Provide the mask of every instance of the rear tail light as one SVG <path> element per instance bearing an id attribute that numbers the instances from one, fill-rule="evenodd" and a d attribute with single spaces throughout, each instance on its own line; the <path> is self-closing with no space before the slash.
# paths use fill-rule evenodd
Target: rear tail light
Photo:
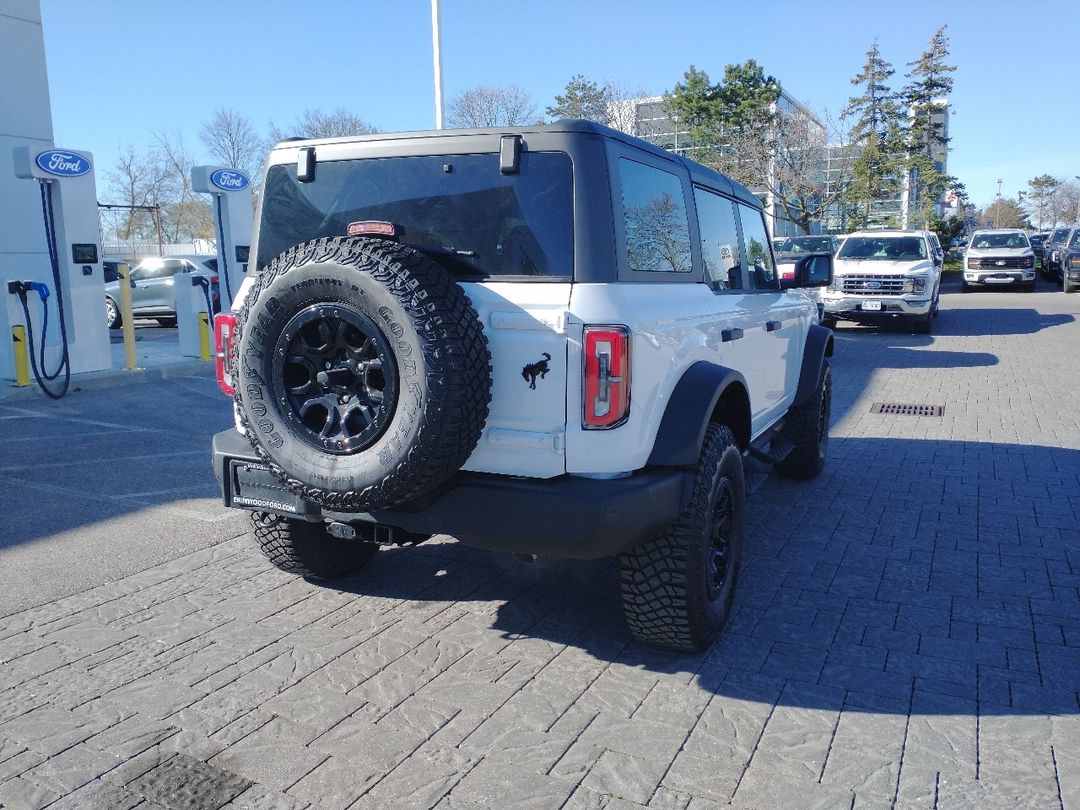
<path id="1" fill-rule="evenodd" d="M 630 402 L 630 329 L 624 326 L 585 326 L 584 331 L 583 429 L 609 429 L 619 426 L 628 419 Z"/>
<path id="2" fill-rule="evenodd" d="M 232 396 L 234 392 L 233 343 L 236 325 L 236 316 L 231 313 L 219 313 L 214 318 L 214 334 L 216 358 L 216 376 L 219 387 L 225 394 Z"/>

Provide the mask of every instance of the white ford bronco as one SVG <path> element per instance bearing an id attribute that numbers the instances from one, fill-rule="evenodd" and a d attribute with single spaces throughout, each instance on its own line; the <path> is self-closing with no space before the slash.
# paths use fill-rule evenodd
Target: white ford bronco
<path id="1" fill-rule="evenodd" d="M 569 558 L 618 557 L 627 624 L 641 640 L 682 649 L 701 649 L 715 637 L 730 610 L 743 545 L 745 498 L 744 457 L 752 456 L 788 476 L 810 478 L 822 470 L 828 439 L 832 334 L 818 325 L 814 304 L 793 288 L 828 285 L 832 259 L 820 253 L 799 259 L 791 279 L 778 279 L 759 199 L 728 178 L 634 138 L 582 120 L 509 130 L 461 130 L 280 143 L 269 156 L 255 229 L 254 275 L 245 281 L 235 309 L 216 318 L 220 385 L 233 396 L 236 427 L 213 438 L 213 462 L 226 505 L 253 511 L 256 538 L 275 565 L 313 579 L 343 576 L 372 559 L 381 545 L 415 543 L 440 533 L 481 548 Z"/>

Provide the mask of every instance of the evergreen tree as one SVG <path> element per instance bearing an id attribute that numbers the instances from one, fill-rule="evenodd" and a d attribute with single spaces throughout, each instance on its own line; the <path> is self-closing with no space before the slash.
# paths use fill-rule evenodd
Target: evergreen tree
<path id="1" fill-rule="evenodd" d="M 868 227 L 872 204 L 880 198 L 899 195 L 904 165 L 902 116 L 896 93 L 886 84 L 895 72 L 891 64 L 882 58 L 875 39 L 866 54 L 866 61 L 860 73 L 851 79 L 851 84 L 862 89 L 861 94 L 850 98 L 842 113 L 843 117 L 854 119 L 848 134 L 848 141 L 858 153 L 852 164 L 851 178 L 847 193 L 850 201 L 861 211 L 862 227 Z"/>
<path id="2" fill-rule="evenodd" d="M 673 90 L 666 97 L 667 108 L 675 119 L 676 127 L 680 126 L 688 130 L 692 147 L 716 146 L 720 143 L 722 136 L 721 118 L 717 87 L 711 83 L 710 78 L 706 72 L 697 70 L 692 64 L 684 75 L 684 82 L 676 84 Z"/>
<path id="3" fill-rule="evenodd" d="M 722 172 L 751 187 L 765 186 L 768 157 L 774 144 L 775 104 L 780 95 L 780 84 L 752 59 L 740 65 L 726 65 L 723 82 L 712 84 L 707 73 L 691 66 L 666 99 L 667 105 L 678 126 L 688 131 L 694 159 Z"/>
<path id="4" fill-rule="evenodd" d="M 947 26 L 942 25 L 933 35 L 927 49 L 917 60 L 909 63 L 908 82 L 901 91 L 901 97 L 907 109 L 908 121 L 907 131 L 909 199 L 909 211 L 913 211 L 919 224 L 927 225 L 934 213 L 934 206 L 952 179 L 941 170 L 947 153 L 949 138 L 944 134 L 943 116 L 939 114 L 948 103 L 947 99 L 953 85 L 952 73 L 957 69 L 945 63 L 949 53 L 949 42 L 946 33 Z"/>
<path id="5" fill-rule="evenodd" d="M 602 87 L 578 74 L 571 78 L 567 84 L 563 95 L 556 95 L 555 104 L 546 108 L 546 114 L 554 119 L 567 118 L 584 119 L 607 125 L 610 118 L 609 109 L 610 95 L 606 86 Z"/>

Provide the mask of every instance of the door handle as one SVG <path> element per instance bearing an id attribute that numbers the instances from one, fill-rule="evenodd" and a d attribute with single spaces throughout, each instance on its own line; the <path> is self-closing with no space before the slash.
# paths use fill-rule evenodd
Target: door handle
<path id="1" fill-rule="evenodd" d="M 778 330 L 782 327 L 782 322 L 770 320 L 766 322 L 765 326 L 767 332 L 770 332 Z"/>
<path id="2" fill-rule="evenodd" d="M 742 338 L 744 334 L 743 329 L 739 328 L 726 328 L 721 331 L 721 338 L 722 342 L 728 342 L 740 339 Z"/>

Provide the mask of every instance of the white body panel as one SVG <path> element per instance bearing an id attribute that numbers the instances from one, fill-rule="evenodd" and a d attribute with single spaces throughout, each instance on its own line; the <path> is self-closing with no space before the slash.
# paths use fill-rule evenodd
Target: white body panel
<path id="1" fill-rule="evenodd" d="M 750 389 L 753 435 L 758 435 L 780 417 L 792 403 L 801 365 L 803 346 L 809 323 L 817 319 L 812 305 L 801 295 L 772 292 L 714 294 L 706 284 L 576 284 L 571 299 L 572 325 L 568 361 L 566 472 L 582 474 L 607 474 L 640 470 L 648 460 L 669 398 L 686 369 L 699 360 L 733 368 L 742 372 Z M 582 325 L 624 324 L 632 330 L 630 419 L 612 430 L 582 430 Z M 723 342 L 723 329 L 742 328 L 743 338 Z M 767 332 L 766 321 L 780 322 L 780 327 Z"/>
<path id="2" fill-rule="evenodd" d="M 492 394 L 488 418 L 481 439 L 463 470 L 545 478 L 565 473 L 565 433 L 567 421 L 567 330 L 571 283 L 503 283 L 466 283 L 461 285 L 476 309 L 487 337 L 492 366 Z M 524 371 L 531 366 L 535 374 L 535 380 Z"/>

